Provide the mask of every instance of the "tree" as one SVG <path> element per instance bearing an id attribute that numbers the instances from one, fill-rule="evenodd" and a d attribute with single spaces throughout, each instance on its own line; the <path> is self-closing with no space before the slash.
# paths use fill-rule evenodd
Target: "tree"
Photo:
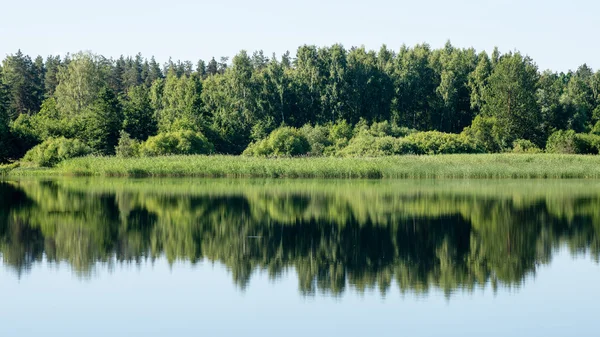
<path id="1" fill-rule="evenodd" d="M 8 92 L 6 87 L 2 81 L 2 67 L 0 67 L 0 164 L 8 160 L 10 156 L 10 152 L 11 148 L 10 143 L 10 133 L 9 124 L 10 120 L 8 110 Z"/>
<path id="2" fill-rule="evenodd" d="M 199 79 L 194 76 L 183 75 L 178 77 L 176 71 L 171 69 L 167 75 L 162 93 L 162 107 L 157 111 L 159 130 L 162 132 L 177 131 L 181 129 L 201 130 L 201 110 L 202 104 L 201 99 L 202 85 Z"/>
<path id="3" fill-rule="evenodd" d="M 157 131 L 157 123 L 154 117 L 154 110 L 153 110 L 150 98 L 150 89 L 142 85 L 131 87 L 128 91 L 127 98 L 123 103 L 123 129 L 133 138 L 139 140 L 145 140 L 150 136 L 154 135 Z"/>
<path id="4" fill-rule="evenodd" d="M 439 81 L 435 75 L 434 71 L 430 64 L 431 50 L 430 46 L 426 44 L 418 45 L 411 49 L 403 46 L 396 60 L 394 75 L 396 92 L 392 106 L 392 117 L 393 121 L 400 125 L 422 130 L 433 129 L 433 118 L 436 111 L 435 108 L 437 98 L 436 89 L 439 85 Z"/>
<path id="5" fill-rule="evenodd" d="M 3 70 L 2 83 L 5 85 L 8 97 L 8 114 L 13 119 L 22 114 L 35 114 L 39 109 L 43 94 L 43 62 L 38 66 L 42 69 L 38 69 L 29 56 L 23 55 L 20 49 L 16 54 L 7 56 L 3 63 Z"/>
<path id="6" fill-rule="evenodd" d="M 209 75 L 216 75 L 218 72 L 218 65 L 214 57 L 209 61 L 207 68 L 206 69 L 206 73 Z"/>
<path id="7" fill-rule="evenodd" d="M 98 56 L 87 53 L 78 53 L 73 56 L 67 67 L 61 67 L 58 75 L 59 83 L 56 88 L 55 95 L 57 102 L 57 106 L 60 111 L 68 115 L 76 115 L 81 114 L 89 108 L 99 98 L 99 94 L 107 82 L 107 69 L 102 65 Z"/>
<path id="8" fill-rule="evenodd" d="M 108 88 L 102 88 L 97 98 L 90 107 L 90 111 L 85 115 L 85 129 L 83 137 L 82 137 L 89 146 L 98 153 L 104 155 L 111 155 L 115 153 L 115 147 L 118 145 L 119 135 L 123 121 L 120 104 L 116 96 L 112 90 Z"/>
<path id="9" fill-rule="evenodd" d="M 58 84 L 58 76 L 59 70 L 62 65 L 61 61 L 60 56 L 48 56 L 46 60 L 45 66 L 46 70 L 44 80 L 44 99 L 46 99 L 53 96 L 56 88 Z"/>
<path id="10" fill-rule="evenodd" d="M 540 116 L 535 94 L 537 89 L 539 76 L 536 66 L 529 57 L 523 57 L 519 52 L 504 55 L 500 58 L 488 80 L 488 86 L 484 93 L 482 111 L 484 115 L 496 118 L 507 137 L 504 141 L 510 144 L 517 139 L 524 139 L 531 140 L 539 146 L 543 146 L 540 129 Z"/>
<path id="11" fill-rule="evenodd" d="M 491 74 L 492 70 L 492 65 L 488 56 L 485 51 L 478 55 L 478 62 L 476 67 L 474 71 L 469 74 L 468 83 L 469 88 L 471 92 L 470 99 L 471 108 L 479 112 L 483 104 L 484 93 L 487 87 L 488 79 Z"/>

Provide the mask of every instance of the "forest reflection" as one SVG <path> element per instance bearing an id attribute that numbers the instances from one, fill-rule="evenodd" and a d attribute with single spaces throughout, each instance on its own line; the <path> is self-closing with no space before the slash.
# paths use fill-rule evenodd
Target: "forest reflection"
<path id="1" fill-rule="evenodd" d="M 231 272 L 234 282 L 242 288 L 246 287 L 253 273 L 261 269 L 274 279 L 289 269 L 298 274 L 300 292 L 304 294 L 324 293 L 339 295 L 352 288 L 360 292 L 375 288 L 385 295 L 394 284 L 403 293 L 425 293 L 432 289 L 439 289 L 448 294 L 458 290 L 473 290 L 487 285 L 517 287 L 541 265 L 548 264 L 559 247 L 566 246 L 574 254 L 589 254 L 597 263 L 600 259 L 600 185 L 584 181 L 555 182 L 474 181 L 421 182 L 401 181 L 338 181 L 166 180 L 63 179 L 50 181 L 32 180 L 0 182 L 0 253 L 5 264 L 20 275 L 42 261 L 67 262 L 79 276 L 92 277 L 94 268 L 101 263 L 133 263 L 165 257 L 171 262 L 178 260 L 193 264 L 203 260 L 223 264 Z"/>

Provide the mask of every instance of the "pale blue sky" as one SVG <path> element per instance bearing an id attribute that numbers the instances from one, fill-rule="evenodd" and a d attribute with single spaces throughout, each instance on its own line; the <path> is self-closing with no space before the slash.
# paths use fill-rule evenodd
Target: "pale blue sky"
<path id="1" fill-rule="evenodd" d="M 7 1 L 1 4 L 0 37 L 0 57 L 19 50 L 31 55 L 44 55 L 89 50 L 106 56 L 133 55 L 139 52 L 148 57 L 154 54 L 159 62 L 165 62 L 169 58 L 195 61 L 216 56 L 232 56 L 242 49 L 251 51 L 262 49 L 269 55 L 290 50 L 294 56 L 297 46 L 304 44 L 329 45 L 339 42 L 348 48 L 354 45 L 363 45 L 370 49 L 377 49 L 384 43 L 396 51 L 402 44 L 413 45 L 424 41 L 436 48 L 442 46 L 449 38 L 455 46 L 491 51 L 496 45 L 504 52 L 517 49 L 531 56 L 542 69 L 565 71 L 586 63 L 595 69 L 600 68 L 600 45 L 597 38 L 600 31 L 600 2 L 591 0 L 558 1 L 554 0 L 453 0 L 421 0 L 403 1 L 381 0 L 360 1 L 354 0 L 311 0 L 289 1 L 262 0 L 246 1 L 237 0 L 225 1 L 148 0 L 144 1 L 108 0 L 91 2 L 78 0 L 32 0 L 28 1 Z"/>

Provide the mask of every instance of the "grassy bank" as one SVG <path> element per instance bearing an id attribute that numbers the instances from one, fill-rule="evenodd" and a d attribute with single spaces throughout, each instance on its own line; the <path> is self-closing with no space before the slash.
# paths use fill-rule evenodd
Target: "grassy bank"
<path id="1" fill-rule="evenodd" d="M 12 176 L 38 175 L 152 177 L 250 177 L 273 178 L 600 178 L 600 156 L 536 154 L 529 155 L 519 154 L 483 154 L 481 155 L 456 155 L 410 156 L 370 158 L 284 158 L 272 159 L 229 156 L 179 156 L 138 158 L 86 157 L 68 160 L 51 169 L 34 168 L 23 165 L 9 172 Z"/>

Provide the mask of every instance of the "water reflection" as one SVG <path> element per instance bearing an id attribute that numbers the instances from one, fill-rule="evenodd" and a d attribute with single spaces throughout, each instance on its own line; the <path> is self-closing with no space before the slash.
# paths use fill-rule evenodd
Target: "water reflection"
<path id="1" fill-rule="evenodd" d="M 487 284 L 517 287 L 541 265 L 549 263 L 559 246 L 565 245 L 574 253 L 589 253 L 597 263 L 600 257 L 600 185 L 587 181 L 474 181 L 468 182 L 352 181 L 158 180 L 115 180 L 72 179 L 51 181 L 32 180 L 0 182 L 0 253 L 3 259 L 19 276 L 44 259 L 50 262 L 67 262 L 81 277 L 94 277 L 92 272 L 99 263 L 140 262 L 165 256 L 170 261 L 183 260 L 193 264 L 204 259 L 228 266 L 235 284 L 244 289 L 256 270 L 264 270 L 274 279 L 290 268 L 298 273 L 300 292 L 304 294 L 325 293 L 339 295 L 351 287 L 360 292 L 375 288 L 385 295 L 393 283 L 400 291 L 421 294 L 438 287 L 448 295 L 457 290 L 472 290 Z"/>

